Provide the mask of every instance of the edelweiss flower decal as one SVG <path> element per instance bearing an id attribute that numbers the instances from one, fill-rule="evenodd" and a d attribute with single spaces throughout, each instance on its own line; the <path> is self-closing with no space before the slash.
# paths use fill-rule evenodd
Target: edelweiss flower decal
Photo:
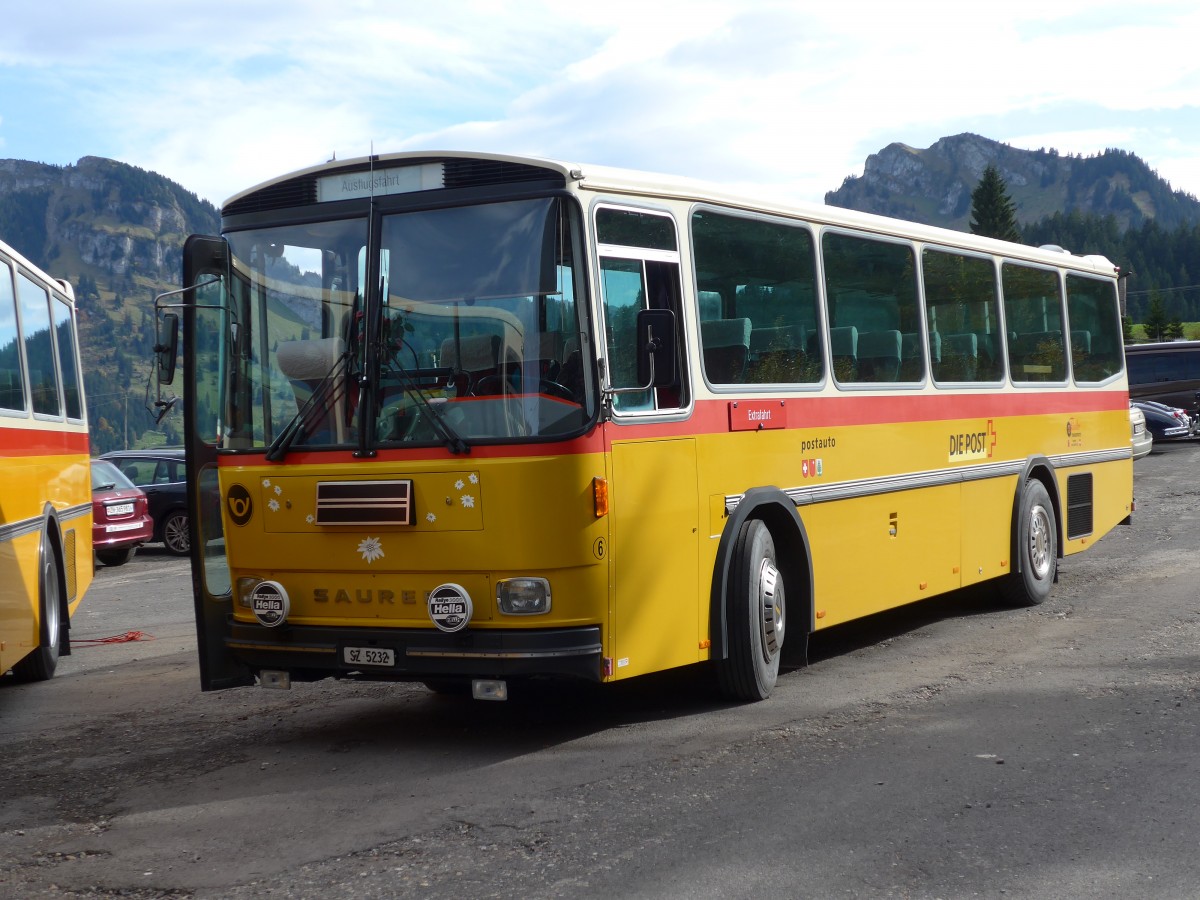
<path id="1" fill-rule="evenodd" d="M 356 549 L 367 563 L 372 563 L 385 555 L 382 549 L 380 539 L 368 537 L 362 540 Z"/>
<path id="2" fill-rule="evenodd" d="M 471 509 L 476 507 L 476 499 L 474 495 L 470 494 L 460 493 L 459 501 L 462 507 L 466 509 Z M 475 473 L 470 473 L 467 478 L 471 485 L 479 485 L 479 476 Z M 454 489 L 461 493 L 466 486 L 464 481 L 460 478 L 454 483 Z"/>
<path id="3" fill-rule="evenodd" d="M 430 523 L 435 523 L 437 518 L 434 513 L 430 512 L 426 514 L 426 520 Z"/>
<path id="4" fill-rule="evenodd" d="M 271 490 L 276 497 L 280 497 L 283 491 L 282 486 L 278 485 L 272 486 L 272 481 L 268 478 L 262 478 L 262 487 L 267 490 Z M 281 506 L 277 499 L 273 498 L 266 503 L 268 509 L 272 512 L 278 512 Z"/>

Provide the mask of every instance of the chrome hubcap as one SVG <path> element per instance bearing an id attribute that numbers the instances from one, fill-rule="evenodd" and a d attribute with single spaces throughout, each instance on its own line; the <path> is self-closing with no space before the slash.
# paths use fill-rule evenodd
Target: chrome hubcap
<path id="1" fill-rule="evenodd" d="M 1029 535 L 1029 559 L 1033 572 L 1039 581 L 1048 576 L 1052 562 L 1050 556 L 1051 551 L 1050 518 L 1044 506 L 1038 505 L 1033 508 L 1031 512 Z"/>
<path id="2" fill-rule="evenodd" d="M 759 602 L 763 657 L 766 662 L 771 662 L 778 654 L 784 638 L 785 622 L 784 598 L 778 590 L 779 584 L 779 572 L 770 559 L 763 559 L 760 564 L 759 581 Z"/>

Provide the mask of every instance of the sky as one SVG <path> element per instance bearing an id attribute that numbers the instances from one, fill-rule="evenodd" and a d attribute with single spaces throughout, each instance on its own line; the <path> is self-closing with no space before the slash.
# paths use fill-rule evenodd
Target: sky
<path id="1" fill-rule="evenodd" d="M 85 155 L 107 157 L 162 174 L 215 204 L 257 183 L 325 160 L 407 150 L 474 150 L 522 154 L 691 176 L 780 201 L 819 202 L 849 176 L 862 174 L 866 158 L 894 141 L 924 149 L 942 137 L 970 132 L 1017 147 L 1091 156 L 1112 147 L 1135 153 L 1175 188 L 1200 196 L 1200 5 L 1193 0 L 1010 0 L 985 4 L 923 0 L 790 0 L 604 0 L 487 2 L 386 0 L 213 0 L 187 4 L 172 0 L 55 0 L 6 5 L 0 36 L 0 157 L 69 166 Z"/>

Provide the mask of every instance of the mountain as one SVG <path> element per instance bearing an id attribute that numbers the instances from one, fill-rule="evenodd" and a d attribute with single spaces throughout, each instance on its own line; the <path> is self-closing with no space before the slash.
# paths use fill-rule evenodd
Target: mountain
<path id="1" fill-rule="evenodd" d="M 154 339 L 153 296 L 180 283 L 182 243 L 190 233 L 214 233 L 220 228 L 217 208 L 163 176 L 108 159 L 85 156 L 72 166 L 57 166 L 12 159 L 0 160 L 0 238 L 54 277 L 66 278 L 75 288 L 93 454 L 144 441 L 179 443 L 182 423 L 176 412 L 157 429 L 144 405 Z"/>
<path id="2" fill-rule="evenodd" d="M 997 167 L 1015 204 L 1018 223 L 1026 226 L 1056 214 L 1078 213 L 1083 216 L 1114 217 L 1120 232 L 1153 221 L 1164 231 L 1200 223 L 1200 199 L 1173 188 L 1132 152 L 1110 149 L 1091 157 L 1061 155 L 1055 150 L 1024 151 L 971 133 L 942 138 L 925 150 L 894 142 L 866 159 L 863 175 L 847 177 L 840 188 L 825 195 L 826 204 L 965 231 L 969 230 L 971 194 L 988 164 Z"/>
<path id="3" fill-rule="evenodd" d="M 153 443 L 181 443 L 182 418 L 178 407 L 157 427 L 146 405 L 154 342 L 153 296 L 179 284 L 182 244 L 190 233 L 217 233 L 220 211 L 168 178 L 109 159 L 85 157 L 69 167 L 0 158 L 0 237 L 51 275 L 69 280 L 75 288 L 93 453 Z M 1134 321 L 1141 321 L 1150 300 L 1161 292 L 1168 314 L 1189 321 L 1200 321 L 1200 290 L 1192 273 L 1200 273 L 1200 200 L 1172 188 L 1133 154 L 1111 149 L 1093 157 L 1062 156 L 1055 150 L 1023 151 L 973 134 L 942 138 L 924 151 L 895 142 L 867 159 L 863 177 L 851 177 L 825 197 L 829 204 L 968 231 L 971 193 L 988 163 L 996 165 L 1005 180 L 1027 243 L 1056 243 L 1080 252 L 1101 252 L 1133 274 L 1128 308 Z"/>

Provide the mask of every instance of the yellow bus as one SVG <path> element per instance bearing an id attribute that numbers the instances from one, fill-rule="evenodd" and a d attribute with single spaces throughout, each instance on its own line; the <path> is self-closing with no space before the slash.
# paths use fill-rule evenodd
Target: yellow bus
<path id="1" fill-rule="evenodd" d="M 330 163 L 281 177 L 234 196 L 222 208 L 222 235 L 188 239 L 182 290 L 160 300 L 159 382 L 169 383 L 182 346 L 202 688 L 326 678 L 399 679 L 501 699 L 514 679 L 566 675 L 605 683 L 697 663 L 714 667 L 728 696 L 755 701 L 772 692 L 784 646 L 800 656 L 811 632 L 989 579 L 1016 605 L 1042 602 L 1057 576 L 1057 558 L 1082 551 L 1131 514 L 1132 466 L 1115 267 L 1111 263 L 831 208 L 754 201 L 682 179 L 523 157 L 446 152 L 406 153 Z"/>
<path id="2" fill-rule="evenodd" d="M 20 680 L 44 680 L 53 676 L 59 656 L 69 654 L 70 619 L 93 578 L 91 485 L 88 428 L 82 384 L 73 291 L 67 282 L 50 278 L 7 245 L 0 242 L 0 674 L 10 671 Z"/>

